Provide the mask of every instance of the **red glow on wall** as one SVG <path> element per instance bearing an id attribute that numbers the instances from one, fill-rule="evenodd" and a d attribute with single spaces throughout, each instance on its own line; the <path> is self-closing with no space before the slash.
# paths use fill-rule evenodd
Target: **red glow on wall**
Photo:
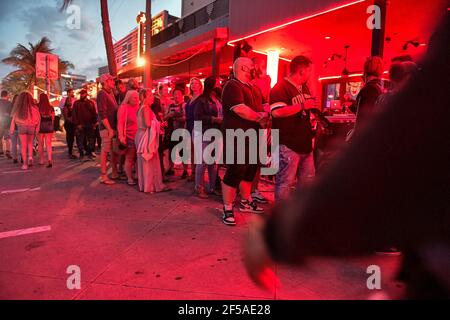
<path id="1" fill-rule="evenodd" d="M 257 36 L 264 33 L 270 32 L 275 30 L 280 29 L 289 25 L 294 24 L 298 22 L 306 20 L 319 16 L 338 10 L 354 5 L 367 1 L 368 0 L 358 0 L 346 4 L 337 6 L 330 9 L 318 12 L 314 14 L 310 15 L 297 19 L 278 25 L 249 35 L 242 37 L 241 38 L 229 41 L 228 44 L 231 45 L 234 43 L 250 38 Z"/>

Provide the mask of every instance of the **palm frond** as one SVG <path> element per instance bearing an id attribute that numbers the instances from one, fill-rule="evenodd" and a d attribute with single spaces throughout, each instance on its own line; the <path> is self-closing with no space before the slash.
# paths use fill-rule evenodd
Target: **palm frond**
<path id="1" fill-rule="evenodd" d="M 64 0 L 62 5 L 60 9 L 61 12 L 67 9 L 73 2 L 73 0 Z"/>

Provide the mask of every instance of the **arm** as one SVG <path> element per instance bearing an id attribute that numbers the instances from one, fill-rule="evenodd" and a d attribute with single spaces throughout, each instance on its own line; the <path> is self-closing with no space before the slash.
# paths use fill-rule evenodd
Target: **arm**
<path id="1" fill-rule="evenodd" d="M 149 128 L 151 128 L 151 126 L 153 119 L 153 115 L 151 111 L 150 113 L 150 108 L 148 107 L 144 107 L 143 110 L 144 119 L 145 125 Z"/>
<path id="2" fill-rule="evenodd" d="M 302 111 L 302 106 L 298 104 L 298 105 L 287 106 L 286 104 L 282 103 L 276 103 L 271 105 L 271 113 L 274 118 L 279 118 L 288 117 L 296 114 Z"/>
<path id="3" fill-rule="evenodd" d="M 14 112 L 12 116 L 10 127 L 10 134 L 13 135 L 15 130 L 15 123 L 16 113 Z"/>
<path id="4" fill-rule="evenodd" d="M 254 110 L 249 107 L 245 105 L 240 105 L 233 107 L 231 110 L 237 114 L 240 117 L 246 120 L 256 122 L 262 121 L 260 120 L 265 117 L 264 113 L 255 112 Z"/>
<path id="5" fill-rule="evenodd" d="M 125 142 L 126 138 L 124 135 L 125 123 L 125 117 L 126 109 L 125 111 L 126 106 L 122 105 L 121 105 L 118 111 L 118 121 L 117 125 L 118 135 L 119 140 L 123 143 Z"/>

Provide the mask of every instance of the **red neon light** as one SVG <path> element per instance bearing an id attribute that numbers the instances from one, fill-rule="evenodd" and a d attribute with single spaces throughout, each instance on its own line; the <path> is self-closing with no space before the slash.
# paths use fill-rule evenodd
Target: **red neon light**
<path id="1" fill-rule="evenodd" d="M 356 0 L 358 1 L 353 1 L 353 2 L 342 5 L 323 11 L 307 16 L 288 22 L 259 32 L 250 35 L 237 39 L 229 41 L 228 44 L 232 44 L 264 33 L 273 31 L 295 23 L 299 22 L 316 17 L 322 15 L 338 10 L 367 1 L 368 0 Z"/>
<path id="2" fill-rule="evenodd" d="M 269 53 L 257 50 L 251 50 L 254 52 L 260 54 L 265 55 L 267 56 L 268 54 Z M 293 60 L 291 60 L 287 58 L 279 57 L 280 60 L 283 60 L 290 63 Z M 231 43 L 226 44 L 233 47 L 235 47 L 235 45 Z"/>
<path id="3" fill-rule="evenodd" d="M 319 81 L 327 80 L 338 79 L 354 77 L 361 77 L 365 74 L 361 73 L 353 73 L 355 74 L 350 74 L 346 76 L 341 75 L 335 76 L 319 77 Z M 383 74 L 387 74 L 389 73 L 388 71 L 384 71 Z"/>

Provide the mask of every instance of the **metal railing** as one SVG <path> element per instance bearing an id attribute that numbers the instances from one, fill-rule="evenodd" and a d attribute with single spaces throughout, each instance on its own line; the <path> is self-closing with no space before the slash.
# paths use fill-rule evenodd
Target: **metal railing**
<path id="1" fill-rule="evenodd" d="M 229 0 L 216 0 L 216 1 L 183 18 L 179 19 L 157 34 L 152 37 L 151 48 L 155 47 L 175 38 L 180 35 L 186 33 L 199 27 L 200 26 L 205 25 L 219 18 L 229 14 Z"/>

